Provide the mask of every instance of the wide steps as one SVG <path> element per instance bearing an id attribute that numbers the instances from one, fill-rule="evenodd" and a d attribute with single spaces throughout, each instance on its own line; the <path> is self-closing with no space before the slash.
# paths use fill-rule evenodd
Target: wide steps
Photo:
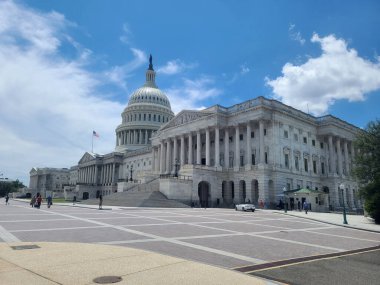
<path id="1" fill-rule="evenodd" d="M 174 200 L 169 199 L 159 191 L 152 191 L 150 192 L 121 192 L 112 194 L 107 196 L 103 196 L 103 205 L 113 206 L 136 207 L 154 207 L 177 208 L 185 208 L 190 206 Z M 94 205 L 99 204 L 99 199 L 91 199 L 82 201 L 83 204 L 89 204 Z"/>

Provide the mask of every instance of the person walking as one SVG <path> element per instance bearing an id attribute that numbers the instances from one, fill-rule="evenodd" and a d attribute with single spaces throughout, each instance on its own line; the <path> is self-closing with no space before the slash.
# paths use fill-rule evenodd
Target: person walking
<path id="1" fill-rule="evenodd" d="M 309 213 L 308 212 L 308 204 L 305 199 L 303 206 L 304 210 L 305 210 L 305 214 Z"/>
<path id="2" fill-rule="evenodd" d="M 37 205 L 37 207 L 39 210 L 42 202 L 42 197 L 38 192 L 37 196 L 38 195 L 36 199 Z"/>
<path id="3" fill-rule="evenodd" d="M 36 196 L 33 196 L 31 199 L 30 205 L 33 207 L 35 207 L 36 201 Z"/>
<path id="4" fill-rule="evenodd" d="M 52 197 L 49 195 L 47 198 L 47 207 L 50 208 L 52 204 Z"/>
<path id="5" fill-rule="evenodd" d="M 103 197 L 100 193 L 99 198 L 99 210 L 101 210 L 102 209 Z"/>
<path id="6" fill-rule="evenodd" d="M 9 204 L 8 200 L 9 202 L 9 196 L 7 192 L 5 199 L 6 203 L 7 206 Z"/>

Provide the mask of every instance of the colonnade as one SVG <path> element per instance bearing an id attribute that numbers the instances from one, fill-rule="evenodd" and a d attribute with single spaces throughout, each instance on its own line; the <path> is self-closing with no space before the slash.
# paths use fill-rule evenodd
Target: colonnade
<path id="1" fill-rule="evenodd" d="M 329 172 L 331 174 L 345 175 L 348 176 L 352 170 L 352 163 L 350 169 L 350 161 L 348 149 L 348 145 L 350 142 L 351 162 L 355 159 L 355 151 L 353 143 L 343 138 L 337 137 L 332 137 L 334 136 L 330 135 L 328 137 L 330 165 Z M 343 145 L 344 160 L 343 161 L 342 148 L 342 143 Z M 335 153 L 335 146 L 336 148 L 336 156 Z M 334 138 L 335 138 L 335 145 L 334 142 Z"/>
<path id="2" fill-rule="evenodd" d="M 97 185 L 101 185 L 114 184 L 116 180 L 115 179 L 115 170 L 116 166 L 115 163 L 107 163 L 109 164 L 99 165 L 94 165 L 82 167 L 79 168 L 78 173 L 78 183 L 84 184 Z M 100 176 L 99 174 L 98 172 L 100 172 Z"/>
<path id="3" fill-rule="evenodd" d="M 245 166 L 250 168 L 252 164 L 252 138 L 251 134 L 252 128 L 250 122 L 245 125 L 236 125 L 222 128 L 218 126 L 211 128 L 199 129 L 195 132 L 187 133 L 172 137 L 166 138 L 160 141 L 159 145 L 153 146 L 153 170 L 162 174 L 174 173 L 176 162 L 180 166 L 187 164 L 203 165 L 213 167 L 222 167 L 238 169 Z M 258 148 L 260 153 L 259 163 L 265 163 L 264 144 L 264 122 L 259 120 L 259 144 Z M 240 159 L 240 127 L 245 128 L 243 137 L 246 142 L 246 148 L 242 166 Z M 234 155 L 230 149 L 230 140 L 234 142 L 235 146 Z M 214 144 L 214 150 L 213 161 L 211 161 L 211 145 Z M 221 154 L 221 140 L 224 144 L 224 152 Z M 219 138 L 224 131 L 224 139 Z M 204 153 L 202 153 L 202 146 L 204 146 Z"/>
<path id="4" fill-rule="evenodd" d="M 149 139 L 150 139 L 154 130 L 142 129 L 132 129 L 134 130 L 129 130 L 119 131 L 117 134 L 116 144 L 117 146 L 122 145 L 130 145 L 130 144 L 134 145 L 139 144 L 143 144 L 147 145 L 149 143 Z"/>

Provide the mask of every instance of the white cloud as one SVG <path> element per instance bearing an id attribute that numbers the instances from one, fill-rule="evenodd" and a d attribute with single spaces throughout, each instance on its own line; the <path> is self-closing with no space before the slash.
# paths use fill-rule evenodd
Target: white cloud
<path id="1" fill-rule="evenodd" d="M 246 65 L 247 64 L 242 64 L 240 67 L 240 74 L 243 75 L 244 75 L 250 72 L 249 66 L 248 68 Z"/>
<path id="2" fill-rule="evenodd" d="M 133 35 L 131 31 L 130 27 L 128 23 L 124 23 L 122 28 L 123 32 L 121 36 L 119 37 L 120 41 L 124 43 L 125 44 L 130 44 Z"/>
<path id="3" fill-rule="evenodd" d="M 94 150 L 99 153 L 104 153 L 114 150 L 114 129 L 120 122 L 120 114 L 124 106 L 116 102 L 105 100 L 97 90 L 101 83 L 101 74 L 94 74 L 85 69 L 83 63 L 85 56 L 92 52 L 83 48 L 83 56 L 70 60 L 60 55 L 59 46 L 66 40 L 65 29 L 73 24 L 68 22 L 63 15 L 53 12 L 44 14 L 11 1 L 2 1 L 0 5 L 0 111 L 0 170 L 4 175 L 13 179 L 18 178 L 28 184 L 29 171 L 33 166 L 68 167 L 76 164 L 85 151 L 91 151 L 92 130 L 96 130 L 100 134 L 100 138 L 94 141 Z M 125 67 L 131 69 L 138 67 L 145 56 L 141 50 L 131 49 L 135 59 Z M 67 41 L 75 46 L 74 41 Z"/>
<path id="4" fill-rule="evenodd" d="M 197 66 L 197 64 L 195 63 L 187 64 L 182 61 L 179 59 L 174 59 L 176 60 L 171 60 L 166 63 L 166 65 L 159 67 L 158 66 L 157 73 L 159 73 L 168 75 L 172 75 L 180 73 L 187 69 L 191 69 Z"/>
<path id="5" fill-rule="evenodd" d="M 365 100 L 365 94 L 380 89 L 380 61 L 374 62 L 361 58 L 358 54 L 356 50 L 347 48 L 347 43 L 342 39 L 338 39 L 333 35 L 322 37 L 315 33 L 311 38 L 311 42 L 321 44 L 322 53 L 319 57 L 309 58 L 304 64 L 294 65 L 291 63 L 287 63 L 283 66 L 282 73 L 283 75 L 273 80 L 266 79 L 266 84 L 273 88 L 274 97 L 287 104 L 307 112 L 308 107 L 310 112 L 316 115 L 321 115 L 326 113 L 331 105 L 333 105 L 336 100 L 361 101 Z"/>
<path id="6" fill-rule="evenodd" d="M 288 32 L 289 30 L 289 35 L 291 39 L 298 42 L 302 45 L 307 41 L 304 39 L 299 31 L 295 31 L 295 24 L 290 24 L 289 27 Z"/>
<path id="7" fill-rule="evenodd" d="M 211 77 L 203 76 L 199 78 L 194 80 L 187 79 L 183 79 L 183 85 L 170 88 L 164 91 L 170 100 L 173 112 L 177 113 L 184 109 L 190 110 L 191 109 L 196 109 L 198 110 L 204 108 L 202 104 L 203 101 L 211 98 L 216 97 L 222 93 L 222 90 L 212 86 L 214 84 L 214 80 Z"/>
<path id="8" fill-rule="evenodd" d="M 144 51 L 140 50 L 136 48 L 130 48 L 131 51 L 133 55 L 133 60 L 124 65 L 111 67 L 113 68 L 109 70 L 104 73 L 105 77 L 111 82 L 116 84 L 120 87 L 125 90 L 127 89 L 126 80 L 130 75 L 135 70 L 143 65 L 147 62 L 147 57 Z"/>

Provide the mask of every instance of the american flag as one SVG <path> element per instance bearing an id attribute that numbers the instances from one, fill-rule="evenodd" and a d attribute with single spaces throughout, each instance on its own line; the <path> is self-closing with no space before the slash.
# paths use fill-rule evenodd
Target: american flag
<path id="1" fill-rule="evenodd" d="M 93 130 L 93 136 L 98 137 L 99 137 L 99 134 L 97 132 Z"/>

